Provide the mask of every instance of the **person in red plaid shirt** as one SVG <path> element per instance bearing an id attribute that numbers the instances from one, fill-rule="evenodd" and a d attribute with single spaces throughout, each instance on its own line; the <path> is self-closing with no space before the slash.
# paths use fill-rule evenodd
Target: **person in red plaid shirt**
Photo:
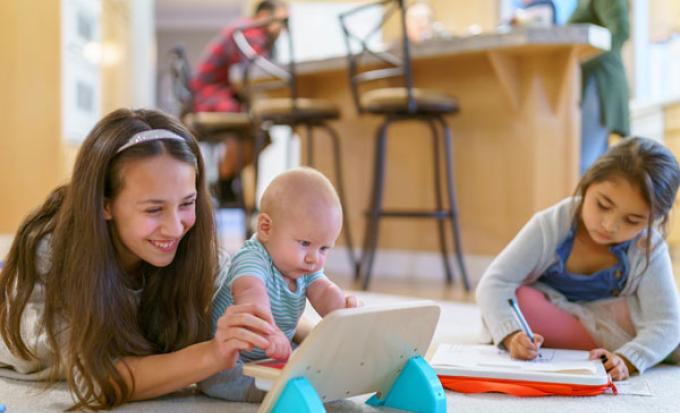
<path id="1" fill-rule="evenodd" d="M 258 3 L 252 17 L 238 20 L 226 26 L 214 40 L 209 44 L 200 61 L 195 75 L 189 83 L 193 93 L 193 111 L 198 112 L 238 112 L 242 110 L 241 103 L 229 80 L 229 73 L 232 65 L 240 63 L 242 58 L 232 36 L 234 29 L 272 18 L 284 18 L 288 15 L 286 5 L 279 0 L 263 0 Z M 228 204 L 236 200 L 236 194 L 233 186 L 234 178 L 238 172 L 237 161 L 238 145 L 245 145 L 244 151 L 246 155 L 245 164 L 251 164 L 254 154 L 253 143 L 249 141 L 241 142 L 235 137 L 225 136 L 220 144 L 202 143 L 201 148 L 205 159 L 213 159 L 217 156 L 216 165 L 207 165 L 208 169 L 217 167 L 217 176 L 211 179 L 208 174 L 210 184 L 217 184 L 220 203 Z M 258 53 L 265 54 L 270 52 L 273 45 L 282 30 L 282 23 L 275 22 L 266 26 L 244 30 L 244 34 L 251 46 Z"/>
<path id="2" fill-rule="evenodd" d="M 273 17 L 282 18 L 287 16 L 287 9 L 285 4 L 277 0 L 263 0 L 258 3 L 253 17 L 239 20 L 225 27 L 219 35 L 208 46 L 199 64 L 196 74 L 191 82 L 191 87 L 194 93 L 194 111 L 223 112 L 237 112 L 241 110 L 241 105 L 229 81 L 229 72 L 232 65 L 237 64 L 241 61 L 241 56 L 232 38 L 233 31 L 237 28 L 259 20 L 265 20 Z M 244 34 L 257 53 L 268 53 L 283 27 L 280 23 L 273 23 L 261 28 L 254 28 L 244 31 Z"/>

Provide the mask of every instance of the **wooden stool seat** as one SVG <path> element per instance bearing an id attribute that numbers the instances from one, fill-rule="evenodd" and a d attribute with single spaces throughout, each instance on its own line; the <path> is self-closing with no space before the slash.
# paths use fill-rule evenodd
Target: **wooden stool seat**
<path id="1" fill-rule="evenodd" d="M 185 114 L 182 118 L 184 124 L 195 133 L 196 137 L 199 141 L 214 142 L 219 142 L 223 140 L 222 133 L 233 133 L 235 137 L 252 139 L 253 135 L 253 125 L 249 115 L 243 112 L 236 113 L 220 112 L 197 112 Z"/>
<path id="2" fill-rule="evenodd" d="M 408 97 L 407 88 L 403 87 L 396 87 L 392 88 L 381 88 L 368 91 L 363 94 L 360 99 L 360 103 L 365 110 L 370 113 L 381 114 L 391 114 L 408 113 Z M 412 88 L 412 94 L 418 113 L 437 114 L 449 114 L 459 112 L 459 106 L 456 99 L 438 91 L 416 88 Z"/>
<path id="3" fill-rule="evenodd" d="M 271 121 L 275 123 L 299 123 L 318 120 L 328 120 L 340 118 L 340 111 L 337 105 L 333 102 L 321 99 L 299 98 L 294 100 L 291 98 L 268 98 L 254 101 L 251 111 L 253 117 L 261 121 Z"/>

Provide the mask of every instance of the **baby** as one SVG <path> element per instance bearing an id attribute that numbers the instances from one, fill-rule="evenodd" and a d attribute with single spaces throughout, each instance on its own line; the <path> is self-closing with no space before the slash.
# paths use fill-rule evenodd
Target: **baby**
<path id="1" fill-rule="evenodd" d="M 355 296 L 345 296 L 341 289 L 324 275 L 323 268 L 328 254 L 338 237 L 341 230 L 343 214 L 337 193 L 328 179 L 319 172 L 310 168 L 296 168 L 277 176 L 266 189 L 261 199 L 261 211 L 258 216 L 256 232 L 234 256 L 226 279 L 217 293 L 213 307 L 213 325 L 221 317 L 227 307 L 234 303 L 240 304 L 253 303 L 267 308 L 273 318 L 276 332 L 268 337 L 270 343 L 267 348 L 241 352 L 241 363 L 266 358 L 287 359 L 291 352 L 291 342 L 308 298 L 314 309 L 323 317 L 333 310 L 358 306 Z M 212 396 L 237 401 L 245 400 L 255 401 L 243 396 L 244 389 L 236 391 L 235 387 L 243 387 L 249 379 L 242 376 L 234 379 L 234 375 L 229 373 L 229 378 L 224 375 L 219 386 L 201 386 L 202 390 Z M 225 383 L 228 378 L 233 384 Z"/>

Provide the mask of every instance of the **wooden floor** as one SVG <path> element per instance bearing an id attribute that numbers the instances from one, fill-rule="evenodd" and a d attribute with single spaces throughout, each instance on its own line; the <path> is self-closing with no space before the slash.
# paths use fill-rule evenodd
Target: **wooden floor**
<path id="1" fill-rule="evenodd" d="M 410 277 L 406 279 L 391 277 L 381 277 L 380 274 L 374 274 L 371 281 L 371 285 L 369 291 L 373 292 L 397 295 L 412 296 L 426 299 L 449 300 L 461 302 L 475 302 L 474 287 L 470 293 L 465 292 L 461 282 L 454 281 L 453 285 L 447 286 L 444 280 L 434 282 L 432 278 L 426 278 Z M 334 275 L 330 276 L 339 286 L 346 290 L 361 290 L 361 284 L 354 282 L 352 277 L 344 275 Z M 676 249 L 672 254 L 673 268 L 676 283 L 676 287 L 680 294 L 680 249 Z"/>
<path id="2" fill-rule="evenodd" d="M 372 292 L 415 297 L 426 299 L 449 300 L 461 302 L 474 302 L 474 290 L 468 293 L 465 292 L 461 282 L 454 281 L 453 285 L 447 286 L 444 280 L 439 281 L 433 281 L 432 278 L 424 279 L 403 279 L 392 277 L 381 277 L 378 273 L 372 277 L 371 284 L 369 291 Z M 361 284 L 354 282 L 353 277 L 341 275 L 332 275 L 331 279 L 335 282 L 342 288 L 346 290 L 361 290 Z"/>

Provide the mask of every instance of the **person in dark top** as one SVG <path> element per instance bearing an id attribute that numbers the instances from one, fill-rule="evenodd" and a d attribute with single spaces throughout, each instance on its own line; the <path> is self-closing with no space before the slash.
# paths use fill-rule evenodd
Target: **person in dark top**
<path id="1" fill-rule="evenodd" d="M 587 61 L 582 64 L 582 130 L 580 171 L 582 175 L 592 163 L 607 150 L 611 132 L 623 137 L 630 135 L 629 90 L 621 53 L 623 45 L 630 35 L 630 31 L 627 0 L 579 0 L 578 5 L 568 21 L 569 24 L 580 24 L 589 23 L 607 28 L 611 34 L 611 49 Z"/>

